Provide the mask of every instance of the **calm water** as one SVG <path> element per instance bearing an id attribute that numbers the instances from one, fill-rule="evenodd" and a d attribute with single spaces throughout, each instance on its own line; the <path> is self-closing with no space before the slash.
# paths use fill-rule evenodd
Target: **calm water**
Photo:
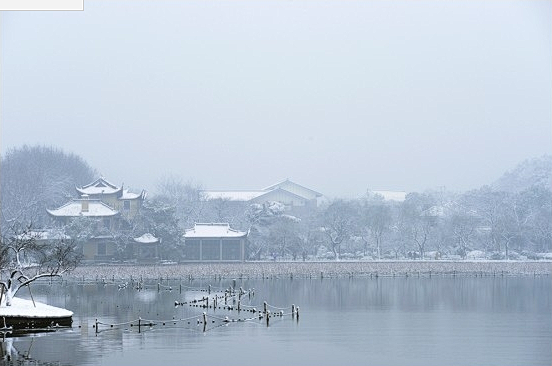
<path id="1" fill-rule="evenodd" d="M 1 345 L 5 364 L 6 353 L 10 353 L 16 364 L 25 364 L 132 365 L 175 364 L 274 365 L 335 365 L 347 363 L 353 365 L 550 365 L 552 358 L 552 339 L 551 282 L 549 277 L 467 278 L 370 278 L 250 280 L 237 281 L 237 286 L 256 289 L 253 299 L 245 298 L 242 303 L 256 305 L 259 310 L 263 301 L 283 308 L 295 303 L 301 308 L 299 322 L 288 316 L 272 319 L 269 326 L 262 320 L 225 324 L 218 320 L 208 325 L 206 332 L 196 323 L 203 309 L 186 306 L 175 307 L 174 301 L 187 301 L 204 293 L 184 288 L 180 294 L 178 281 L 172 281 L 173 291 L 157 291 L 156 285 L 141 291 L 129 288 L 119 290 L 115 285 L 81 284 L 34 285 L 33 293 L 36 300 L 70 309 L 75 313 L 73 329 L 31 336 L 6 338 Z M 118 323 L 136 319 L 181 319 L 192 317 L 192 321 L 141 328 L 125 326 L 116 327 L 100 326 L 98 335 L 93 327 L 95 317 L 107 323 Z M 188 287 L 203 288 L 210 284 L 215 288 L 228 287 L 232 281 L 181 282 Z M 216 309 L 208 311 L 208 316 L 238 318 L 237 312 Z M 252 317 L 242 311 L 239 318 Z"/>

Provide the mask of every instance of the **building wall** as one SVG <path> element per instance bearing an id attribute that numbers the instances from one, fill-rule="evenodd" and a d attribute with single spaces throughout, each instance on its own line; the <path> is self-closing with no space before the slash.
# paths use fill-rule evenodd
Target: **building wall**
<path id="1" fill-rule="evenodd" d="M 83 244 L 83 260 L 93 261 L 112 258 L 116 252 L 116 248 L 115 243 L 109 240 L 92 239 L 87 242 Z"/>
<path id="2" fill-rule="evenodd" d="M 259 203 L 263 203 L 269 201 L 275 201 L 280 202 L 287 206 L 303 206 L 307 204 L 309 200 L 306 200 L 291 194 L 283 190 L 276 190 L 270 191 L 268 193 L 254 199 L 250 201 L 252 202 Z"/>
<path id="3" fill-rule="evenodd" d="M 184 261 L 220 261 L 224 262 L 229 261 L 245 261 L 245 238 L 193 238 L 185 240 L 185 247 L 184 251 L 185 257 Z"/>
<path id="4" fill-rule="evenodd" d="M 297 195 L 304 197 L 308 200 L 312 200 L 312 199 L 316 200 L 316 194 L 314 193 L 310 190 L 306 188 L 297 185 L 289 181 L 285 181 L 277 186 Z"/>
<path id="5" fill-rule="evenodd" d="M 122 216 L 129 218 L 134 218 L 139 211 L 142 204 L 142 199 L 140 198 L 135 199 L 123 200 L 119 199 L 116 194 L 111 194 L 107 195 L 106 194 L 102 195 L 94 196 L 114 209 L 120 212 Z M 125 201 L 129 201 L 130 208 L 125 210 Z"/>

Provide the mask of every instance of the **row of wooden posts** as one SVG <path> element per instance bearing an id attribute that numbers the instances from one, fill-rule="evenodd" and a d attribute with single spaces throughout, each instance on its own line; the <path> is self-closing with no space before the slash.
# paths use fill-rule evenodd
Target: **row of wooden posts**
<path id="1" fill-rule="evenodd" d="M 282 310 L 279 314 L 275 312 L 272 316 L 267 303 L 266 300 L 263 304 L 263 312 L 259 312 L 258 318 L 262 320 L 263 316 L 266 320 L 266 325 L 269 326 L 270 318 L 272 317 L 281 316 L 285 315 Z M 147 326 L 148 328 L 156 324 L 149 321 L 143 322 L 140 316 L 137 321 L 138 332 L 141 333 L 141 327 Z M 291 309 L 291 313 L 292 319 L 299 321 L 299 308 L 292 304 Z M 207 319 L 207 313 L 203 311 L 202 315 L 203 319 L 203 331 L 206 331 Z M 94 326 L 96 335 L 99 331 L 99 321 L 96 317 Z M 234 322 L 231 320 L 227 317 L 222 321 L 225 323 Z M 253 313 L 257 312 L 253 308 Z M 130 324 L 131 328 L 133 325 L 131 322 Z M 115 325 L 110 325 L 111 328 Z M 200 322 L 198 319 L 198 325 Z M 165 325 L 165 322 L 162 323 Z"/>

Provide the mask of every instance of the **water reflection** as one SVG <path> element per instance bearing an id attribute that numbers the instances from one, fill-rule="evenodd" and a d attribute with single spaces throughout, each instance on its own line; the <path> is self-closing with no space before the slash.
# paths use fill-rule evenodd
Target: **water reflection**
<path id="1" fill-rule="evenodd" d="M 552 337 L 551 292 L 550 278 L 515 277 L 493 278 L 450 277 L 410 278 L 372 278 L 249 280 L 239 280 L 237 285 L 246 289 L 255 288 L 255 296 L 243 303 L 261 309 L 263 301 L 284 308 L 296 304 L 301 307 L 300 323 L 288 316 L 271 321 L 269 328 L 263 321 L 223 324 L 219 321 L 207 324 L 213 331 L 203 332 L 203 326 L 194 321 L 145 327 L 141 331 L 128 325 L 112 327 L 102 326 L 98 333 L 94 327 L 96 318 L 107 324 L 124 323 L 137 318 L 165 320 L 170 319 L 201 318 L 202 308 L 174 305 L 175 301 L 187 301 L 203 293 L 197 289 L 212 285 L 214 291 L 231 287 L 232 281 L 203 281 L 166 283 L 174 290 L 157 289 L 156 282 L 139 291 L 132 286 L 120 288 L 116 285 L 90 284 L 41 284 L 32 288 L 41 301 L 72 310 L 75 314 L 73 329 L 38 336 L 3 338 L 1 354 L 3 360 L 33 360 L 34 364 L 94 364 L 143 365 L 163 361 L 167 363 L 202 362 L 231 364 L 306 364 L 333 365 L 342 363 L 392 365 L 549 365 L 552 358 L 550 344 Z M 206 312 L 212 317 L 246 317 L 234 311 L 211 309 Z"/>

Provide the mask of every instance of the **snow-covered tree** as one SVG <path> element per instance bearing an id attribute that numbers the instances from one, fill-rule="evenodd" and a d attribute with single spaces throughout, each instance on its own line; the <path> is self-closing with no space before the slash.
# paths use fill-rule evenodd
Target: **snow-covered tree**
<path id="1" fill-rule="evenodd" d="M 273 228 L 273 224 L 285 214 L 285 206 L 278 202 L 271 201 L 260 204 L 251 204 L 246 212 L 247 220 L 249 224 L 249 257 L 252 259 L 260 259 L 261 254 L 265 251 L 270 250 L 271 244 L 271 229 Z"/>
<path id="2" fill-rule="evenodd" d="M 176 216 L 183 227 L 193 227 L 194 223 L 200 222 L 204 212 L 205 201 L 202 196 L 202 185 L 191 180 L 185 180 L 181 177 L 176 175 L 171 175 L 162 178 L 157 185 L 157 193 L 155 197 L 157 201 L 161 201 L 174 207 Z"/>
<path id="3" fill-rule="evenodd" d="M 32 225 L 22 226 L 15 224 L 11 227 L 9 235 L 0 237 L 0 270 L 2 274 L 0 285 L 0 304 L 5 298 L 5 305 L 10 307 L 13 298 L 20 289 L 41 278 L 61 276 L 76 267 L 80 261 L 81 256 L 76 249 L 73 241 L 61 233 L 51 233 L 51 237 L 45 238 L 45 232 L 32 230 Z"/>
<path id="4" fill-rule="evenodd" d="M 340 245 L 353 234 L 357 220 L 358 211 L 354 202 L 337 199 L 330 203 L 321 214 L 321 228 L 333 253 L 336 260 L 340 260 Z"/>
<path id="5" fill-rule="evenodd" d="M 358 230 L 364 245 L 363 244 L 364 256 L 370 242 L 374 244 L 377 258 L 381 259 L 382 246 L 383 238 L 388 232 L 392 223 L 392 217 L 390 204 L 385 202 L 382 198 L 369 198 L 363 200 L 360 209 Z"/>
<path id="6" fill-rule="evenodd" d="M 179 219 L 176 212 L 177 210 L 175 206 L 167 203 L 159 199 L 153 199 L 145 201 L 138 215 L 132 224 L 132 229 L 128 236 L 128 240 L 132 240 L 132 238 L 140 236 L 145 233 L 149 233 L 160 240 L 160 254 L 163 259 L 178 259 L 182 248 L 184 231 L 179 224 Z"/>
<path id="7" fill-rule="evenodd" d="M 25 146 L 8 150 L 2 157 L 0 164 L 1 221 L 2 229 L 7 230 L 14 222 L 27 223 L 32 222 L 36 225 L 45 225 L 49 220 L 45 209 L 55 207 L 65 202 L 70 197 L 76 195 L 75 186 L 85 184 L 93 179 L 95 172 L 83 159 L 76 155 L 65 152 L 58 148 L 42 146 Z"/>

